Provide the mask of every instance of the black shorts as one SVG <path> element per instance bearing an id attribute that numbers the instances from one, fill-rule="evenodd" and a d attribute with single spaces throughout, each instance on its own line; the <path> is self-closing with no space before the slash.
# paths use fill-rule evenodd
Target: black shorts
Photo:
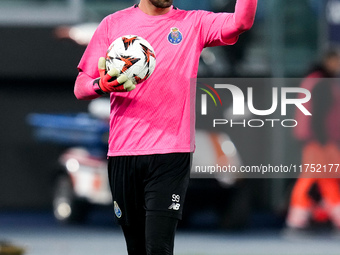
<path id="1" fill-rule="evenodd" d="M 157 215 L 179 218 L 181 220 L 184 200 L 187 189 L 189 183 L 192 153 L 170 153 L 168 154 L 142 155 L 134 156 L 120 156 L 110 157 L 108 169 L 109 179 L 112 195 L 115 214 L 118 223 L 128 225 L 136 221 L 145 220 L 145 215 Z"/>

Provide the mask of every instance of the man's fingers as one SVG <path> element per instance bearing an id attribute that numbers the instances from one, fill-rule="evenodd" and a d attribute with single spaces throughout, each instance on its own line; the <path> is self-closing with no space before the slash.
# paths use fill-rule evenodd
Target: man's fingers
<path id="1" fill-rule="evenodd" d="M 107 82 L 108 85 L 108 86 L 112 87 L 116 87 L 126 82 L 128 79 L 126 75 L 120 75 L 118 78 L 113 81 L 109 82 Z M 106 79 L 107 81 L 112 77 L 107 74 L 106 77 Z"/>
<path id="2" fill-rule="evenodd" d="M 120 92 L 129 91 L 135 89 L 135 84 L 124 74 L 119 75 L 120 71 L 115 68 L 111 68 L 106 74 L 106 60 L 104 57 L 100 57 L 98 61 L 98 68 L 100 75 L 101 78 L 100 83 L 102 88 L 105 92 L 114 91 L 118 92 L 119 90 Z M 117 77 L 115 80 L 111 81 L 112 77 Z"/>
<path id="3" fill-rule="evenodd" d="M 119 70 L 115 68 L 113 68 L 109 71 L 108 72 L 107 74 L 112 77 L 117 77 L 119 74 Z"/>
<path id="4" fill-rule="evenodd" d="M 130 91 L 136 88 L 136 85 L 134 84 L 133 83 L 131 80 L 127 80 L 124 84 L 124 89 L 127 89 L 125 90 Z"/>
<path id="5" fill-rule="evenodd" d="M 100 70 L 104 70 L 102 69 L 106 70 L 106 59 L 104 57 L 100 57 L 98 61 L 98 69 Z"/>
<path id="6" fill-rule="evenodd" d="M 114 91 L 119 92 L 127 92 L 131 91 L 136 88 L 136 85 L 132 82 L 129 80 L 128 79 L 125 83 L 121 84 L 118 85 L 114 87 Z"/>
<path id="7" fill-rule="evenodd" d="M 117 79 L 117 81 L 119 84 L 126 83 L 124 82 L 128 81 L 128 77 L 125 75 L 124 74 L 120 75 Z"/>

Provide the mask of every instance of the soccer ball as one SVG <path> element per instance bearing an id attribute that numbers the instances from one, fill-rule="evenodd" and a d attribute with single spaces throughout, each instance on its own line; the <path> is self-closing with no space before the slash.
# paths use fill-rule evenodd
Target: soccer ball
<path id="1" fill-rule="evenodd" d="M 124 74 L 135 84 L 141 83 L 150 77 L 154 70 L 156 65 L 156 58 L 154 50 L 150 44 L 146 40 L 139 36 L 133 35 L 127 35 L 118 38 L 112 43 L 107 51 L 106 58 L 106 68 L 108 72 L 111 68 L 115 68 L 119 70 L 121 74 Z"/>

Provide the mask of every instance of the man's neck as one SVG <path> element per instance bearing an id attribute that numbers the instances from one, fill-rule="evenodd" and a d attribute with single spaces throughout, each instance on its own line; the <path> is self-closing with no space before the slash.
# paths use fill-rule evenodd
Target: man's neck
<path id="1" fill-rule="evenodd" d="M 163 8 L 158 8 L 156 7 L 151 3 L 147 0 L 141 0 L 138 6 L 140 9 L 140 10 L 149 15 L 154 16 L 162 15 L 168 13 L 171 9 L 173 7 Z"/>

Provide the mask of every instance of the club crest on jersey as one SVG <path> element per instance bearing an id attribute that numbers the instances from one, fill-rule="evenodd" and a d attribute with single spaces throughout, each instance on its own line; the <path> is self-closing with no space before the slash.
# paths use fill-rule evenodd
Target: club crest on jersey
<path id="1" fill-rule="evenodd" d="M 182 41 L 183 37 L 182 33 L 180 32 L 178 28 L 174 27 L 173 27 L 168 35 L 168 41 L 172 44 L 178 44 Z"/>
<path id="2" fill-rule="evenodd" d="M 118 204 L 115 200 L 114 202 L 114 211 L 117 218 L 121 218 L 122 214 L 122 212 L 119 206 L 118 205 Z"/>

